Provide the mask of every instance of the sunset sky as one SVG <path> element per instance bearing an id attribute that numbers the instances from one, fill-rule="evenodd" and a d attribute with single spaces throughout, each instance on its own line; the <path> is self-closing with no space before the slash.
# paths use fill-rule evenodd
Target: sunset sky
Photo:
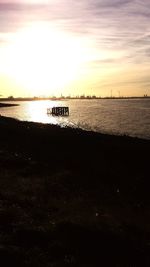
<path id="1" fill-rule="evenodd" d="M 60 94 L 69 95 L 94 94 L 98 96 L 110 96 L 111 94 L 115 96 L 142 96 L 145 94 L 150 95 L 150 0 L 46 0 L 0 0 L 0 95 L 5 96 L 49 96 L 54 95 L 59 96 Z"/>

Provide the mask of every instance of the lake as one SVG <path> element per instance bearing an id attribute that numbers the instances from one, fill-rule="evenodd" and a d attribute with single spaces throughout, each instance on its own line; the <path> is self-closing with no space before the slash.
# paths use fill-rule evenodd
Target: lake
<path id="1" fill-rule="evenodd" d="M 98 132 L 111 134 L 136 136 L 141 138 L 150 139 L 150 99 L 142 99 L 110 99 L 74 100 L 52 101 L 48 100 L 32 101 L 25 101 L 15 102 L 20 105 L 15 107 L 0 108 L 0 115 L 16 118 L 21 120 L 46 123 L 59 125 L 62 127 L 70 126 L 71 127 L 78 127 L 86 130 L 90 130 Z M 47 108 L 50 108 L 54 106 L 68 106 L 70 110 L 70 116 L 66 117 L 56 117 L 51 115 L 47 115 Z"/>

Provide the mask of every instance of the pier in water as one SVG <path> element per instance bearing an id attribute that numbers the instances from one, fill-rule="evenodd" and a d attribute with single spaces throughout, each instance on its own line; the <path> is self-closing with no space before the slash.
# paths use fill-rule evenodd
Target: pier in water
<path id="1" fill-rule="evenodd" d="M 62 107 L 55 107 L 49 108 L 47 109 L 47 113 L 48 115 L 61 116 L 69 116 L 69 107 L 64 107 L 60 106 Z"/>

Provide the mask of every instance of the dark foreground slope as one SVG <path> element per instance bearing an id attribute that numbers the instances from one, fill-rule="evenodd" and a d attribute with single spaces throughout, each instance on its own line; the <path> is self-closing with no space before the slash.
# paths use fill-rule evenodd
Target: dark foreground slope
<path id="1" fill-rule="evenodd" d="M 20 122 L 13 119 L 0 117 L 0 258 L 1 266 L 34 266 L 38 267 L 57 266 L 92 266 L 150 266 L 150 198 L 149 163 L 150 141 L 126 137 L 120 137 L 105 135 L 68 128 L 62 129 L 56 126 L 27 122 Z"/>

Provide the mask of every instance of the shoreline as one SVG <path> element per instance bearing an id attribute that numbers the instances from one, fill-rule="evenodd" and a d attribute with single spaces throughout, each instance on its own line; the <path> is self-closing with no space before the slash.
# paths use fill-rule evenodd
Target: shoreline
<path id="1" fill-rule="evenodd" d="M 18 106 L 20 105 L 18 104 L 12 104 L 4 103 L 0 103 L 0 108 L 11 107 L 15 106 L 13 107 Z"/>
<path id="2" fill-rule="evenodd" d="M 150 203 L 149 190 L 150 186 L 149 175 L 149 160 L 150 144 L 149 140 L 125 136 L 116 136 L 84 131 L 80 129 L 64 128 L 54 125 L 20 121 L 0 116 L 0 202 L 1 206 L 0 213 L 0 227 L 2 235 L 1 240 L 0 256 L 4 261 L 6 267 L 14 263 L 15 267 L 24 266 L 40 266 L 44 267 L 51 266 L 97 266 L 150 266 L 150 249 L 149 245 L 150 235 Z"/>
<path id="3" fill-rule="evenodd" d="M 111 100 L 116 99 L 114 100 L 120 99 L 118 100 L 129 99 L 150 99 L 150 96 L 146 96 L 148 95 L 144 96 L 119 96 L 121 97 L 115 96 L 117 97 L 113 96 L 100 97 L 96 96 L 92 97 L 93 96 L 87 96 L 71 97 L 64 97 L 66 96 L 60 97 L 46 97 L 42 98 L 38 97 L 25 97 L 27 98 L 22 97 L 2 98 L 0 98 L 0 101 L 31 101 L 48 100 L 55 100 L 53 101 L 62 100 L 101 100 L 106 99 Z"/>

